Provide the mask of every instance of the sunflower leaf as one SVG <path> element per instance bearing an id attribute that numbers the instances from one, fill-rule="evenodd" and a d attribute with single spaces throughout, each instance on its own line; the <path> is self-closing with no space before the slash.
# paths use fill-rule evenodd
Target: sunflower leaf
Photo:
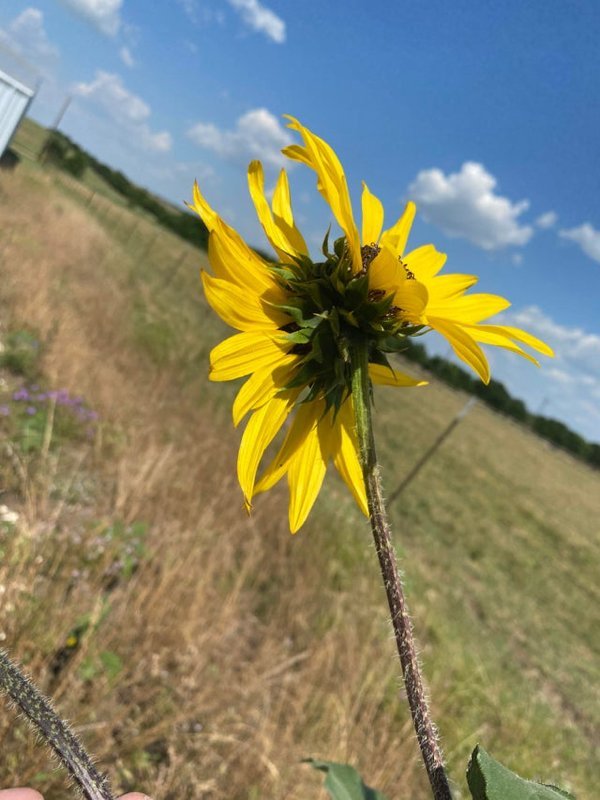
<path id="1" fill-rule="evenodd" d="M 345 253 L 346 247 L 346 238 L 343 236 L 334 241 L 334 252 L 338 259 L 342 259 Z"/>
<path id="2" fill-rule="evenodd" d="M 322 252 L 325 258 L 328 259 L 332 256 L 329 251 L 329 238 L 331 230 L 331 224 L 330 224 L 325 235 L 322 245 Z"/>
<path id="3" fill-rule="evenodd" d="M 385 796 L 379 792 L 366 785 L 356 770 L 349 765 L 306 758 L 305 763 L 309 763 L 312 767 L 325 773 L 326 777 L 324 785 L 332 800 L 386 800 Z"/>
<path id="4" fill-rule="evenodd" d="M 473 800 L 566 800 L 574 800 L 573 796 L 564 790 L 557 787 L 523 779 L 492 758 L 479 744 L 473 752 L 467 770 L 467 781 Z"/>
<path id="5" fill-rule="evenodd" d="M 281 304 L 269 303 L 265 301 L 265 304 L 270 306 L 288 315 L 300 326 L 302 326 L 304 319 L 304 317 L 302 309 L 294 305 L 288 304 Z"/>

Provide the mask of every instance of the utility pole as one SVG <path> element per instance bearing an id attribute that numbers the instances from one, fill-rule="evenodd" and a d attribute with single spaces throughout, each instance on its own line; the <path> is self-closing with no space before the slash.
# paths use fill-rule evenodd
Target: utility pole
<path id="1" fill-rule="evenodd" d="M 67 110 L 69 106 L 72 101 L 72 95 L 67 95 L 63 103 L 51 128 L 53 132 L 58 129 Z"/>
<path id="2" fill-rule="evenodd" d="M 548 397 L 544 397 L 541 402 L 539 407 L 537 413 L 541 417 L 542 413 L 547 406 L 549 404 L 550 400 Z"/>
<path id="3" fill-rule="evenodd" d="M 39 155 L 39 160 L 42 164 L 45 163 L 49 146 L 55 133 L 58 129 L 69 106 L 72 101 L 72 95 L 67 95 L 55 119 L 53 124 L 49 130 L 48 134 Z"/>

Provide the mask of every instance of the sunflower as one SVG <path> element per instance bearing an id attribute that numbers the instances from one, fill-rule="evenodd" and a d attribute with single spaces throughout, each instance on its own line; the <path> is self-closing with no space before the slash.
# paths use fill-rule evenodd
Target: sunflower
<path id="1" fill-rule="evenodd" d="M 361 235 L 355 225 L 344 170 L 331 147 L 291 117 L 289 126 L 301 135 L 304 144 L 284 148 L 284 154 L 316 171 L 318 187 L 344 234 L 330 246 L 328 234 L 324 239 L 322 260 L 314 261 L 294 220 L 286 170 L 281 170 L 270 204 L 266 198 L 262 165 L 254 160 L 248 168 L 249 192 L 264 231 L 278 258 L 270 262 L 254 251 L 210 206 L 195 183 L 193 206 L 209 230 L 208 253 L 213 275 L 202 270 L 201 279 L 209 306 L 237 332 L 216 346 L 210 354 L 210 380 L 223 381 L 246 378 L 233 403 L 234 426 L 250 415 L 241 439 L 237 470 L 247 510 L 256 496 L 287 476 L 290 494 L 289 525 L 295 533 L 305 521 L 320 491 L 329 461 L 336 467 L 364 514 L 369 514 L 355 428 L 352 386 L 354 367 L 351 356 L 353 344 L 360 340 L 368 349 L 370 382 L 406 388 L 425 384 L 393 369 L 386 355 L 406 348 L 406 338 L 433 328 L 446 337 L 456 352 L 487 382 L 490 368 L 478 342 L 499 345 L 532 359 L 517 343 L 525 343 L 545 354 L 552 354 L 545 344 L 522 331 L 507 326 L 481 325 L 482 321 L 508 306 L 507 301 L 494 295 L 466 294 L 477 278 L 463 275 L 438 276 L 446 258 L 430 244 L 403 254 L 416 208 L 410 202 L 397 223 L 383 233 L 383 205 L 363 183 Z M 275 456 L 258 476 L 264 453 L 291 418 Z"/>

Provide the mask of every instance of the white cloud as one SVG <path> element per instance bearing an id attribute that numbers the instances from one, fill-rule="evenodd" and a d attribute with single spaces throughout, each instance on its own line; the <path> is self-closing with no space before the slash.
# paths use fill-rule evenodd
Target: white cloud
<path id="1" fill-rule="evenodd" d="M 546 370 L 546 375 L 550 378 L 562 384 L 570 384 L 572 380 L 572 376 L 566 371 L 553 367 Z"/>
<path id="2" fill-rule="evenodd" d="M 542 229 L 548 229 L 552 227 L 557 223 L 558 217 L 557 213 L 553 211 L 549 211 L 541 215 L 535 220 L 535 224 Z"/>
<path id="3" fill-rule="evenodd" d="M 157 179 L 167 184 L 176 184 L 179 188 L 180 182 L 180 178 L 184 178 L 188 185 L 190 181 L 190 175 L 203 185 L 209 182 L 214 183 L 215 175 L 214 169 L 209 165 L 197 162 L 172 162 L 168 164 L 147 165 L 147 172 Z"/>
<path id="4" fill-rule="evenodd" d="M 119 51 L 119 55 L 124 64 L 129 67 L 132 68 L 137 64 L 130 50 L 127 46 L 122 46 Z"/>
<path id="5" fill-rule="evenodd" d="M 199 27 L 215 23 L 221 25 L 225 23 L 225 14 L 219 9 L 210 7 L 205 3 L 200 4 L 198 0 L 177 0 L 178 5 L 180 6 L 190 22 Z"/>
<path id="6" fill-rule="evenodd" d="M 136 123 L 146 120 L 150 115 L 150 108 L 143 100 L 126 89 L 119 76 L 99 70 L 96 74 L 95 80 L 89 83 L 77 83 L 73 89 L 74 93 L 84 97 L 92 98 L 116 119 L 120 121 L 125 120 Z"/>
<path id="7" fill-rule="evenodd" d="M 109 36 L 115 36 L 118 32 L 121 26 L 121 19 L 120 14 L 123 2 L 123 0 L 60 0 L 62 4 L 69 8 L 92 24 L 102 33 Z"/>
<path id="8" fill-rule="evenodd" d="M 576 326 L 571 327 L 555 320 L 535 305 L 518 310 L 509 309 L 500 316 L 499 322 L 520 327 L 539 337 L 554 349 L 555 359 L 541 358 L 541 368 L 536 370 L 524 360 L 498 348 L 487 348 L 492 364 L 494 377 L 506 383 L 509 391 L 517 397 L 523 397 L 532 411 L 562 420 L 592 441 L 600 441 L 600 335 Z"/>
<path id="9" fill-rule="evenodd" d="M 503 325 L 507 319 L 513 324 L 528 330 L 548 343 L 555 350 L 555 358 L 548 376 L 562 383 L 566 374 L 574 382 L 585 386 L 597 388 L 600 392 L 600 335 L 588 332 L 578 327 L 569 327 L 556 322 L 536 306 L 531 306 L 517 312 L 505 312 L 502 316 Z"/>
<path id="10" fill-rule="evenodd" d="M 54 64 L 59 56 L 59 50 L 48 38 L 44 25 L 44 17 L 42 11 L 36 8 L 28 7 L 9 23 L 6 30 L 0 29 L 0 41 L 14 51 L 41 66 L 49 66 Z"/>
<path id="11" fill-rule="evenodd" d="M 562 238 L 568 239 L 577 243 L 588 257 L 600 263 L 600 231 L 596 230 L 590 223 L 586 222 L 578 227 L 566 230 L 561 230 L 559 234 Z"/>
<path id="12" fill-rule="evenodd" d="M 516 266 L 520 266 L 523 262 L 523 257 L 521 253 L 514 253 L 512 256 L 512 261 Z"/>
<path id="13" fill-rule="evenodd" d="M 237 162 L 257 158 L 274 167 L 281 167 L 285 161 L 280 150 L 292 142 L 291 136 L 274 115 L 264 108 L 260 108 L 249 111 L 238 119 L 233 130 L 223 130 L 211 123 L 197 122 L 188 132 L 188 137 L 196 144 L 215 153 L 223 158 Z"/>
<path id="14" fill-rule="evenodd" d="M 285 42 L 286 38 L 286 25 L 284 21 L 270 9 L 264 6 L 257 0 L 228 0 L 229 4 L 239 13 L 242 19 L 252 30 L 262 33 L 276 43 L 281 44 Z"/>
<path id="15" fill-rule="evenodd" d="M 75 95 L 90 100 L 123 129 L 146 150 L 158 152 L 170 151 L 172 143 L 171 136 L 168 132 L 151 132 L 147 122 L 151 114 L 150 108 L 146 102 L 128 90 L 123 83 L 121 78 L 117 75 L 98 70 L 93 81 L 89 83 L 79 83 L 73 86 L 72 90 Z"/>
<path id="16" fill-rule="evenodd" d="M 157 152 L 167 152 L 171 150 L 172 146 L 172 138 L 170 133 L 165 131 L 161 132 L 153 133 L 144 125 L 140 130 L 140 141 L 144 149 Z"/>
<path id="17" fill-rule="evenodd" d="M 198 21 L 198 9 L 197 0 L 176 0 L 186 15 L 190 20 L 195 23 Z"/>
<path id="18" fill-rule="evenodd" d="M 510 245 L 523 246 L 530 240 L 534 231 L 530 225 L 520 225 L 518 217 L 529 208 L 529 202 L 525 200 L 513 203 L 507 198 L 494 193 L 497 182 L 494 176 L 489 173 L 481 163 L 465 162 L 460 171 L 446 176 L 442 170 L 436 168 L 420 171 L 408 190 L 409 196 L 418 203 L 426 220 L 441 228 L 449 235 L 463 237 L 485 250 L 494 250 Z"/>

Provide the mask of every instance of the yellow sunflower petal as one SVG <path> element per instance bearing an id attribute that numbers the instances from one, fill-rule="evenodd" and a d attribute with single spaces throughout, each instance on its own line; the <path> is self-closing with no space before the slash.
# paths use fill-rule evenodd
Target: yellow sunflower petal
<path id="1" fill-rule="evenodd" d="M 226 381 L 239 378 L 258 370 L 267 368 L 271 369 L 285 357 L 286 350 L 290 349 L 290 344 L 286 340 L 285 335 L 263 331 L 246 331 L 227 338 L 214 348 L 210 354 L 210 379 L 214 381 Z"/>
<path id="2" fill-rule="evenodd" d="M 256 295 L 268 294 L 270 299 L 276 302 L 283 302 L 284 296 L 281 289 L 267 269 L 265 262 L 255 253 L 229 235 L 232 231 L 220 219 L 216 224 L 214 230 L 209 234 L 208 247 L 209 260 L 216 277 L 223 280 L 227 280 Z"/>
<path id="3" fill-rule="evenodd" d="M 268 269 L 266 262 L 254 251 L 250 248 L 236 231 L 224 222 L 208 203 L 201 193 L 196 181 L 193 190 L 194 203 L 189 207 L 199 215 L 209 231 L 209 259 L 218 278 L 231 280 L 254 291 L 259 284 L 262 291 L 278 287 Z"/>
<path id="4" fill-rule="evenodd" d="M 369 376 L 374 384 L 401 387 L 414 387 L 427 385 L 427 381 L 412 378 L 412 377 L 394 369 L 393 370 L 384 365 L 369 363 Z"/>
<path id="5" fill-rule="evenodd" d="M 269 241 L 278 254 L 280 259 L 285 262 L 290 260 L 290 256 L 297 253 L 284 231 L 278 226 L 273 218 L 272 213 L 264 192 L 264 174 L 262 164 L 258 161 L 251 161 L 248 170 L 248 186 L 259 220 Z"/>
<path id="6" fill-rule="evenodd" d="M 279 431 L 293 406 L 299 390 L 294 390 L 283 393 L 273 397 L 260 408 L 251 415 L 243 434 L 238 455 L 237 468 L 238 479 L 244 495 L 246 506 L 250 507 L 254 491 L 255 479 L 259 464 L 266 449 Z"/>
<path id="7" fill-rule="evenodd" d="M 394 301 L 394 305 L 401 309 L 402 316 L 418 325 L 421 321 L 421 317 L 427 307 L 428 301 L 428 291 L 425 285 L 417 280 L 405 280 L 395 292 Z"/>
<path id="8" fill-rule="evenodd" d="M 233 403 L 232 413 L 234 426 L 237 427 L 244 417 L 249 411 L 258 409 L 285 386 L 292 378 L 294 369 L 300 360 L 300 356 L 292 355 L 286 356 L 282 354 L 280 360 L 274 365 L 254 371 L 250 377 L 240 389 Z"/>
<path id="9" fill-rule="evenodd" d="M 474 369 L 485 384 L 489 383 L 490 377 L 490 371 L 489 364 L 485 355 L 479 346 L 474 340 L 459 324 L 443 319 L 428 316 L 428 321 L 431 326 L 445 337 L 458 357 Z"/>
<path id="10" fill-rule="evenodd" d="M 460 324 L 475 324 L 496 314 L 508 308 L 512 304 L 506 299 L 497 295 L 477 293 L 475 294 L 467 294 L 444 301 L 436 303 L 432 300 L 427 307 L 427 315 L 445 318 Z"/>
<path id="11" fill-rule="evenodd" d="M 358 444 L 355 429 L 355 425 L 352 407 L 352 400 L 348 399 L 338 413 L 336 423 L 339 430 L 337 451 L 333 455 L 334 464 L 340 475 L 350 490 L 362 513 L 368 517 L 369 513 L 364 480 L 358 456 Z"/>
<path id="12" fill-rule="evenodd" d="M 462 294 L 477 283 L 478 279 L 476 276 L 464 274 L 447 274 L 449 275 L 437 276 L 427 282 L 427 286 L 429 294 L 429 305 L 452 299 Z"/>
<path id="13" fill-rule="evenodd" d="M 256 494 L 269 490 L 279 481 L 288 470 L 291 459 L 301 445 L 305 437 L 315 423 L 316 415 L 314 403 L 304 403 L 298 408 L 283 442 L 278 452 L 272 461 L 266 468 L 257 482 L 254 492 Z M 319 408 L 319 413 L 322 413 L 322 404 Z"/>
<path id="14" fill-rule="evenodd" d="M 198 214 L 204 223 L 209 232 L 213 230 L 216 221 L 219 217 L 205 199 L 201 192 L 196 180 L 193 187 L 193 205 L 187 204 L 189 208 L 190 208 Z"/>
<path id="15" fill-rule="evenodd" d="M 429 244 L 415 249 L 402 258 L 403 262 L 406 266 L 415 276 L 419 280 L 426 281 L 434 277 L 443 267 L 447 258 L 446 254 L 439 252 L 433 245 Z"/>
<path id="16" fill-rule="evenodd" d="M 381 290 L 387 293 L 393 292 L 407 280 L 406 272 L 397 258 L 388 247 L 382 247 L 380 252 L 371 263 L 368 270 L 369 280 L 369 288 L 372 290 Z"/>
<path id="17" fill-rule="evenodd" d="M 541 353 L 549 357 L 554 357 L 554 351 L 544 342 L 536 337 L 521 329 L 510 326 L 505 326 L 477 326 L 484 330 L 491 329 L 499 335 L 506 335 L 523 343 Z"/>
<path id="18" fill-rule="evenodd" d="M 369 190 L 365 182 L 363 182 L 362 205 L 362 242 L 366 245 L 378 243 L 383 224 L 384 216 L 384 210 L 381 201 L 374 195 Z"/>
<path id="19" fill-rule="evenodd" d="M 283 156 L 284 155 L 292 160 L 297 161 L 311 168 L 313 167 L 310 157 L 306 148 L 302 146 L 294 144 L 286 147 L 282 149 Z"/>
<path id="20" fill-rule="evenodd" d="M 202 270 L 201 277 L 206 297 L 209 304 L 218 315 L 230 326 L 241 331 L 277 329 L 291 321 L 284 313 L 275 308 L 268 306 L 268 314 L 261 304 L 259 298 L 228 281 L 214 278 Z"/>
<path id="21" fill-rule="evenodd" d="M 306 435 L 302 444 L 291 459 L 287 475 L 290 494 L 289 513 L 290 531 L 295 534 L 304 523 L 319 493 L 325 476 L 327 463 L 323 453 L 316 418 L 313 427 Z"/>
<path id="22" fill-rule="evenodd" d="M 341 163 L 332 148 L 323 140 L 314 134 L 293 117 L 287 116 L 290 121 L 288 127 L 299 132 L 304 141 L 304 149 L 285 148 L 283 152 L 290 157 L 301 161 L 309 166 L 316 172 L 318 180 L 317 185 L 318 189 L 330 207 L 338 223 L 345 234 L 352 259 L 354 272 L 359 272 L 362 266 L 360 239 L 353 217 L 350 199 L 345 176 Z"/>
<path id="23" fill-rule="evenodd" d="M 407 203 L 402 215 L 393 226 L 382 234 L 381 239 L 381 247 L 385 246 L 390 248 L 396 256 L 402 256 L 404 252 L 416 211 L 416 205 L 411 201 Z"/>
<path id="24" fill-rule="evenodd" d="M 464 326 L 475 341 L 485 344 L 494 346 L 498 346 L 518 354 L 528 360 L 535 365 L 539 367 L 540 365 L 537 359 L 536 359 L 505 335 L 501 335 L 495 331 L 490 330 L 493 326 L 467 325 Z"/>
<path id="25" fill-rule="evenodd" d="M 273 211 L 275 222 L 284 234 L 296 253 L 301 254 L 308 255 L 308 249 L 302 235 L 295 224 L 291 203 L 289 184 L 286 172 L 282 168 L 273 195 Z"/>

